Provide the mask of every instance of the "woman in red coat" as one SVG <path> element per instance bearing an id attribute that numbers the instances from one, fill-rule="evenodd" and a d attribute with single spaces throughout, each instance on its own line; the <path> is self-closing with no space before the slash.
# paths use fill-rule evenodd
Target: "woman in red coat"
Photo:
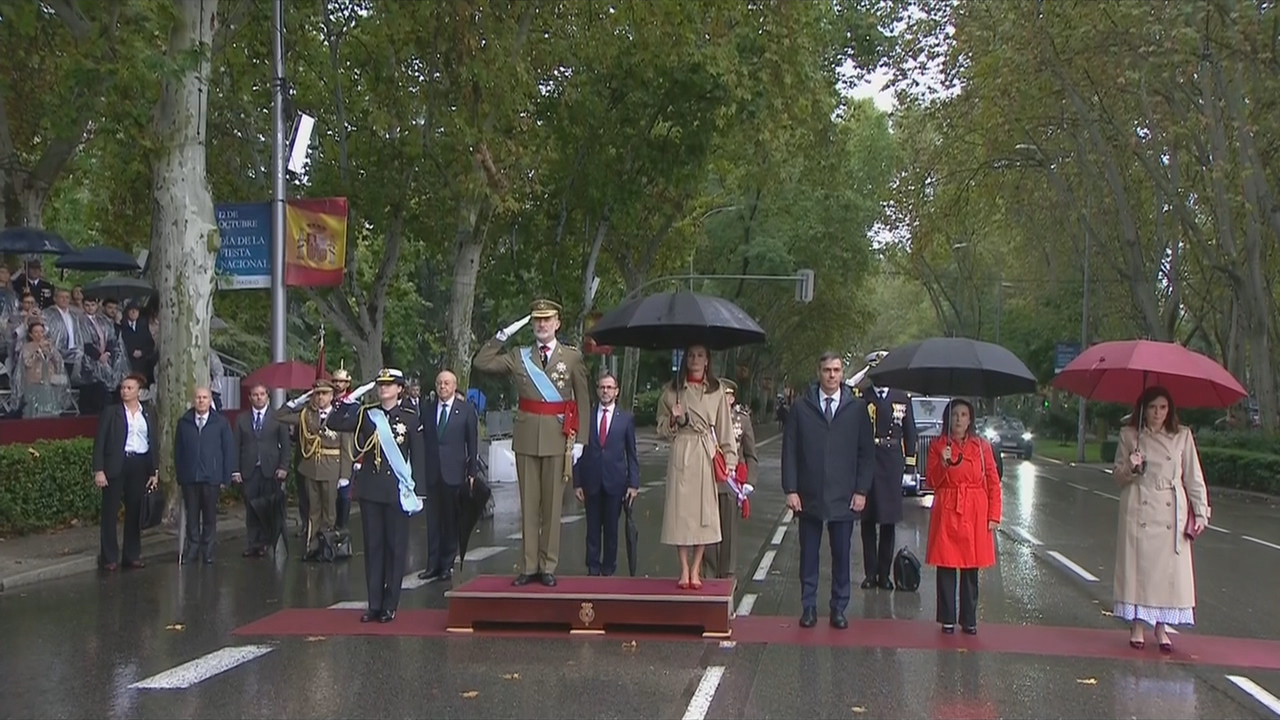
<path id="1" fill-rule="evenodd" d="M 947 407 L 942 436 L 931 444 L 927 459 L 927 476 L 935 491 L 931 512 L 925 563 L 937 567 L 937 619 L 944 633 L 954 633 L 957 614 L 957 579 L 959 587 L 959 620 L 966 634 L 977 634 L 978 570 L 995 564 L 994 532 L 1000 521 L 1002 509 L 1001 486 L 991 445 L 973 432 L 973 407 L 964 399 L 953 399 Z"/>

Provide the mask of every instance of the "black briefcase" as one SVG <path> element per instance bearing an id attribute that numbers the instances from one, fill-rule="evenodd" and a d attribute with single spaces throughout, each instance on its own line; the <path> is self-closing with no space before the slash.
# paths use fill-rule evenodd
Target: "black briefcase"
<path id="1" fill-rule="evenodd" d="M 146 530 L 157 526 L 163 522 L 166 503 L 164 492 L 157 487 L 145 492 L 140 511 L 140 521 L 141 529 Z"/>
<path id="2" fill-rule="evenodd" d="M 345 530 L 332 529 L 319 533 L 316 538 L 316 545 L 310 559 L 325 562 L 334 562 L 351 558 L 352 552 L 349 532 Z"/>
<path id="3" fill-rule="evenodd" d="M 921 582 L 921 564 L 918 558 L 905 546 L 897 552 L 892 565 L 894 583 L 897 589 L 909 592 L 914 592 L 918 590 Z"/>

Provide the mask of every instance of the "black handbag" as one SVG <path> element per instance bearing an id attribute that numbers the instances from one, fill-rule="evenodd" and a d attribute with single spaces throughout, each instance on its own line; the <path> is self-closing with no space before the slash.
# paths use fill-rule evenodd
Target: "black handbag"
<path id="1" fill-rule="evenodd" d="M 144 495 L 140 511 L 140 527 L 144 530 L 158 526 L 163 522 L 166 503 L 164 492 L 157 487 L 153 489 L 147 489 Z"/>
<path id="2" fill-rule="evenodd" d="M 921 564 L 918 558 L 905 546 L 897 552 L 892 565 L 894 583 L 897 589 L 909 592 L 914 592 L 918 590 L 921 582 Z"/>

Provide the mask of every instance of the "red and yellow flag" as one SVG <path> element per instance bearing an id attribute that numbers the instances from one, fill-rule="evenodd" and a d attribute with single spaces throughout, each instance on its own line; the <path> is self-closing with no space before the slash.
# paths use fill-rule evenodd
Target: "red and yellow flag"
<path id="1" fill-rule="evenodd" d="M 285 240 L 285 285 L 295 287 L 330 287 L 341 285 L 345 265 L 348 206 L 347 198 L 291 199 L 286 205 Z"/>

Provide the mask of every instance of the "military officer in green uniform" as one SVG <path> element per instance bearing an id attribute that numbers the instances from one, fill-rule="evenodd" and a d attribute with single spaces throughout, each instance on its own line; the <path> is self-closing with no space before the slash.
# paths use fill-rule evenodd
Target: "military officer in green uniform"
<path id="1" fill-rule="evenodd" d="M 348 448 L 349 439 L 325 425 L 332 408 L 333 384 L 327 379 L 317 379 L 313 385 L 313 389 L 278 409 L 275 416 L 277 422 L 297 428 L 301 456 L 298 471 L 304 479 L 309 502 L 309 512 L 304 559 L 318 546 L 317 538 L 319 533 L 334 528 L 333 514 L 336 507 L 336 493 L 339 480 L 351 478 L 351 454 Z"/>
<path id="2" fill-rule="evenodd" d="M 736 550 L 738 522 L 741 512 L 734 494 L 727 483 L 717 483 L 717 497 L 722 539 L 717 547 L 704 554 L 704 563 L 707 575 L 722 578 L 733 577 L 736 560 Z M 739 482 L 757 483 L 758 459 L 753 425 L 749 409 L 743 405 L 736 403 L 736 383 L 726 379 L 719 379 L 731 409 L 733 430 L 738 448 L 739 468 L 745 467 L 746 477 L 738 477 Z"/>
<path id="3" fill-rule="evenodd" d="M 521 498 L 523 567 L 512 584 L 520 587 L 536 579 L 548 587 L 557 585 L 554 573 L 558 564 L 562 505 L 567 478 L 566 456 L 571 448 L 573 460 L 580 455 L 582 446 L 576 435 L 579 418 L 589 418 L 591 397 L 585 362 L 579 349 L 557 342 L 556 333 L 560 326 L 561 306 L 551 300 L 539 299 L 532 302 L 530 315 L 500 331 L 480 348 L 472 365 L 479 372 L 510 375 L 516 381 L 518 396 L 518 411 L 514 422 L 513 449 Z M 532 320 L 535 345 L 504 350 L 503 345 L 508 339 Z"/>

